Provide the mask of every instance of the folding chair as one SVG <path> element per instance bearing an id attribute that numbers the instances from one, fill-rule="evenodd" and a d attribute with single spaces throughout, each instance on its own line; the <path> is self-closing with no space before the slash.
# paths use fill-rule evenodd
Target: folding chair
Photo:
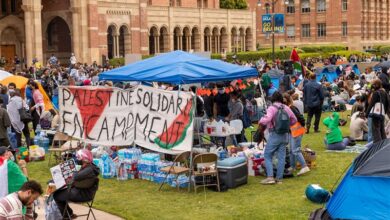
<path id="1" fill-rule="evenodd" d="M 86 203 L 88 208 L 88 212 L 87 214 L 77 215 L 77 218 L 87 216 L 87 220 L 88 220 L 90 215 L 92 214 L 94 220 L 96 220 L 96 217 L 93 211 L 93 205 L 95 197 L 99 187 L 99 178 L 97 177 L 96 176 L 95 183 L 97 185 L 96 190 L 93 195 L 91 201 L 81 202 L 74 202 L 79 204 Z M 72 219 L 70 214 L 68 210 L 69 201 L 67 201 L 66 204 L 65 209 L 63 215 L 64 213 L 63 217 L 64 215 L 65 217 L 65 213 L 68 218 L 68 219 Z M 69 186 L 69 190 L 71 189 Z"/>
<path id="2" fill-rule="evenodd" d="M 216 154 L 212 153 L 206 153 L 204 154 L 200 154 L 195 156 L 193 160 L 192 170 L 192 174 L 194 177 L 194 187 L 195 193 L 197 192 L 197 188 L 203 186 L 203 187 L 210 186 L 216 186 L 219 192 L 220 191 L 219 176 L 217 166 L 217 162 L 218 158 Z M 202 163 L 209 164 L 213 164 L 213 162 L 215 166 L 215 170 L 202 172 L 196 169 L 198 164 L 204 164 Z M 205 182 L 205 177 L 212 177 L 212 176 L 216 176 L 216 183 L 215 183 L 210 179 L 210 181 Z M 202 177 L 203 181 L 203 184 L 199 185 L 200 184 L 197 185 L 196 177 Z"/>
<path id="3" fill-rule="evenodd" d="M 173 174 L 176 175 L 176 180 L 175 178 L 177 189 L 179 189 L 179 184 L 177 183 L 177 179 L 179 175 L 189 173 L 190 171 L 188 164 L 188 163 L 191 153 L 190 151 L 186 151 L 188 152 L 184 152 L 176 156 L 176 157 L 174 160 L 172 165 L 167 167 L 161 168 L 160 171 L 166 173 L 166 175 L 163 182 L 161 184 L 159 188 L 159 192 L 163 186 L 164 185 L 169 174 Z M 184 167 L 176 166 L 174 165 L 179 162 L 184 164 Z"/>
<path id="4" fill-rule="evenodd" d="M 61 162 L 61 154 L 63 151 L 61 148 L 62 144 L 66 142 L 67 141 L 71 140 L 71 137 L 65 134 L 60 132 L 56 132 L 53 139 L 51 148 L 49 150 L 49 158 L 48 165 L 50 168 L 51 162 L 50 164 L 52 155 L 53 153 L 57 164 L 60 162 Z M 57 141 L 58 147 L 55 147 L 55 144 Z"/>

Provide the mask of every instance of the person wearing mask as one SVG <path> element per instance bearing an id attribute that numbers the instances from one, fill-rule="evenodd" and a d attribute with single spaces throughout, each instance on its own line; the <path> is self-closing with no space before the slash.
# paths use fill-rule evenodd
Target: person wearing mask
<path id="1" fill-rule="evenodd" d="M 76 154 L 77 163 L 82 166 L 80 170 L 74 174 L 73 178 L 73 182 L 69 187 L 59 189 L 55 191 L 53 196 L 56 203 L 65 220 L 69 217 L 66 212 L 68 212 L 72 219 L 77 217 L 69 206 L 67 206 L 67 202 L 87 202 L 92 200 L 95 194 L 98 189 L 98 176 L 100 172 L 99 168 L 92 163 L 93 159 L 92 153 L 86 149 L 80 149 Z"/>
<path id="2" fill-rule="evenodd" d="M 358 106 L 356 110 L 357 111 L 353 113 L 351 117 L 350 130 L 350 137 L 354 139 L 354 140 L 363 141 L 367 141 L 368 126 L 366 116 L 365 118 L 364 107 L 362 106 Z"/>
<path id="3" fill-rule="evenodd" d="M 343 139 L 341 129 L 340 131 L 339 124 L 339 115 L 337 112 L 333 112 L 331 116 L 328 117 L 323 120 L 323 124 L 328 128 L 325 140 L 324 140 L 327 150 L 344 150 L 348 144 L 349 143 L 349 139 L 347 138 Z"/>
<path id="4" fill-rule="evenodd" d="M 226 118 L 229 114 L 228 103 L 230 99 L 229 95 L 225 93 L 225 89 L 224 88 L 221 84 L 217 86 L 218 90 L 218 94 L 215 96 L 214 101 L 214 118 L 217 120 L 222 120 Z"/>
<path id="5" fill-rule="evenodd" d="M 0 146 L 9 146 L 10 144 L 9 140 L 8 135 L 7 129 L 11 126 L 11 123 L 7 110 L 3 108 L 0 108 Z M 3 103 L 3 100 L 0 96 L 0 105 L 4 104 Z"/>
<path id="6" fill-rule="evenodd" d="M 305 120 L 302 114 L 300 113 L 298 108 L 293 105 L 293 102 L 289 94 L 285 93 L 286 94 L 283 94 L 284 99 L 284 103 L 289 107 L 294 114 L 297 119 L 297 121 L 292 127 L 291 125 L 290 147 L 290 153 L 289 151 L 290 159 L 290 166 L 292 170 L 296 170 L 296 163 L 299 162 L 302 168 L 301 169 L 297 174 L 299 176 L 307 173 L 311 171 L 310 170 L 305 161 L 301 151 L 301 145 L 304 133 L 305 133 Z"/>
<path id="7" fill-rule="evenodd" d="M 304 104 L 307 108 L 308 113 L 307 120 L 307 124 L 306 133 L 309 133 L 311 125 L 311 121 L 314 114 L 315 117 L 314 128 L 315 133 L 321 132 L 319 130 L 319 124 L 321 116 L 322 110 L 322 105 L 324 100 L 323 89 L 322 91 L 322 86 L 316 82 L 316 75 L 312 72 L 309 77 L 310 81 L 305 84 L 303 88 L 303 94 Z"/>
<path id="8" fill-rule="evenodd" d="M 389 94 L 390 88 L 389 76 L 388 73 L 389 69 L 384 67 L 383 67 L 381 71 L 381 73 L 380 73 L 378 78 L 379 78 L 382 84 L 383 89 L 385 90 L 387 94 Z"/>
<path id="9" fill-rule="evenodd" d="M 370 100 L 369 98 L 368 106 L 366 110 L 366 117 L 371 118 L 371 124 L 372 138 L 373 144 L 380 141 L 386 139 L 386 135 L 384 126 L 385 120 L 385 115 L 389 113 L 389 98 L 387 93 L 382 86 L 381 80 L 374 80 L 371 86 L 372 92 Z"/>
<path id="10" fill-rule="evenodd" d="M 5 197 L 0 200 L 0 219 L 8 220 L 31 220 L 35 219 L 34 216 L 33 207 L 34 201 L 38 199 L 43 192 L 41 185 L 35 181 L 29 181 L 24 184 L 18 192 L 12 193 Z M 24 215 L 23 209 L 26 208 L 26 211 Z"/>
<path id="11" fill-rule="evenodd" d="M 17 90 L 9 90 L 10 98 L 11 96 L 7 109 L 11 122 L 11 127 L 13 132 L 15 132 L 17 141 L 17 145 L 18 147 L 22 146 L 22 131 L 25 136 L 26 144 L 28 148 L 30 145 L 30 136 L 29 129 L 27 123 L 22 122 L 20 118 L 20 115 L 19 110 L 23 108 L 29 109 L 28 108 L 20 96 L 20 90 L 16 89 Z"/>
<path id="12" fill-rule="evenodd" d="M 242 120 L 243 114 L 243 109 L 244 107 L 239 94 L 237 91 L 232 91 L 234 92 L 230 93 L 230 100 L 228 104 L 229 111 L 229 115 L 225 118 L 225 121 L 238 120 Z M 243 140 L 242 138 L 244 134 L 244 129 L 242 129 L 240 134 L 232 136 L 233 142 L 234 145 L 238 147 L 238 143 L 242 142 Z"/>
<path id="13" fill-rule="evenodd" d="M 263 127 L 267 127 L 269 130 L 269 134 L 268 141 L 265 148 L 264 152 L 265 162 L 266 168 L 267 178 L 261 181 L 261 184 L 268 185 L 282 182 L 285 165 L 286 151 L 286 147 L 289 141 L 290 134 L 289 133 L 289 127 L 287 128 L 287 132 L 283 133 L 275 130 L 277 126 L 281 126 L 277 124 L 278 119 L 279 111 L 283 111 L 288 114 L 289 120 L 289 126 L 294 125 L 297 121 L 296 117 L 289 107 L 283 104 L 283 97 L 280 92 L 276 91 L 271 98 L 272 105 L 267 109 L 266 115 L 261 118 L 259 122 L 259 126 Z M 273 168 L 273 164 L 272 160 L 275 153 L 277 153 L 278 162 L 277 166 L 277 170 L 276 179 L 274 177 Z"/>

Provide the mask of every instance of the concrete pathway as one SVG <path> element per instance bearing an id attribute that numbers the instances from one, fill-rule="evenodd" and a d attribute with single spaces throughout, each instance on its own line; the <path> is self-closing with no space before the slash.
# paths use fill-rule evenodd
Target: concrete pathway
<path id="1" fill-rule="evenodd" d="M 104 212 L 99 210 L 93 209 L 95 216 L 97 220 L 122 220 L 122 218 Z M 88 208 L 85 206 L 77 204 L 73 204 L 71 203 L 70 205 L 73 210 L 75 214 L 80 215 L 87 214 L 88 212 Z M 38 213 L 38 216 L 37 220 L 45 220 L 45 211 L 44 198 L 41 198 L 40 201 L 40 206 L 36 208 L 36 212 Z M 77 220 L 83 220 L 87 219 L 86 215 L 85 217 L 78 217 Z M 94 220 L 93 219 L 92 213 L 89 218 L 90 220 Z"/>

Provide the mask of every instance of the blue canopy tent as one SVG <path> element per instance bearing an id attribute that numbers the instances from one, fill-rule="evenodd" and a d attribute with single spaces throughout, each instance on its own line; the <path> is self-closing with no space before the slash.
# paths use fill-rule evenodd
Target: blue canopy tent
<path id="1" fill-rule="evenodd" d="M 282 71 L 274 69 L 271 70 L 267 73 L 271 79 L 272 85 L 277 89 L 279 89 L 280 80 L 284 75 L 284 73 Z"/>
<path id="2" fill-rule="evenodd" d="M 131 81 L 154 82 L 162 82 L 174 84 L 186 84 L 206 82 L 230 80 L 252 77 L 255 77 L 259 74 L 255 68 L 244 67 L 228 63 L 218 60 L 214 60 L 202 57 L 182 51 L 174 51 L 169 53 L 163 54 L 109 71 L 101 73 L 99 76 L 99 80 L 119 81 Z"/>
<path id="3" fill-rule="evenodd" d="M 337 66 L 331 65 L 326 66 L 321 68 L 317 68 L 315 71 L 316 75 L 316 79 L 318 83 L 319 82 L 324 78 L 329 82 L 334 82 L 337 78 L 338 77 L 337 70 Z"/>
<path id="4" fill-rule="evenodd" d="M 390 139 L 386 139 L 373 145 L 357 157 L 332 196 L 326 206 L 328 212 L 332 219 L 390 219 L 390 165 L 389 161 L 390 153 Z"/>

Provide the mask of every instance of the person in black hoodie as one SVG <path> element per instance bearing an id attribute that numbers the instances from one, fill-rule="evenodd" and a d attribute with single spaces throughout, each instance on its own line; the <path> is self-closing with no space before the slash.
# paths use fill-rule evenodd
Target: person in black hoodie
<path id="1" fill-rule="evenodd" d="M 73 182 L 70 187 L 62 188 L 53 193 L 54 199 L 61 213 L 65 219 L 69 219 L 66 210 L 68 211 L 70 216 L 73 219 L 78 217 L 74 214 L 72 209 L 65 203 L 70 202 L 87 202 L 92 200 L 95 194 L 98 189 L 98 183 L 99 181 L 98 176 L 100 172 L 99 168 L 92 163 L 93 159 L 92 153 L 86 149 L 81 149 L 76 153 L 77 163 L 81 165 L 81 169 L 73 175 Z"/>
<path id="2" fill-rule="evenodd" d="M 385 121 L 385 117 L 379 114 L 380 115 L 374 113 L 373 109 L 377 103 L 381 103 L 383 109 L 379 109 L 383 115 L 388 114 L 389 112 L 389 100 L 388 93 L 383 89 L 382 85 L 381 80 L 374 80 L 372 83 L 371 87 L 372 91 L 371 98 L 369 98 L 368 106 L 366 109 L 366 117 L 370 117 L 372 121 L 371 125 L 372 137 L 373 144 L 380 141 L 386 139 L 386 135 L 384 125 Z"/>
<path id="3" fill-rule="evenodd" d="M 385 90 L 388 95 L 390 90 L 390 85 L 388 72 L 388 68 L 382 68 L 381 74 L 380 74 L 378 78 L 379 78 L 382 84 L 383 89 Z"/>

